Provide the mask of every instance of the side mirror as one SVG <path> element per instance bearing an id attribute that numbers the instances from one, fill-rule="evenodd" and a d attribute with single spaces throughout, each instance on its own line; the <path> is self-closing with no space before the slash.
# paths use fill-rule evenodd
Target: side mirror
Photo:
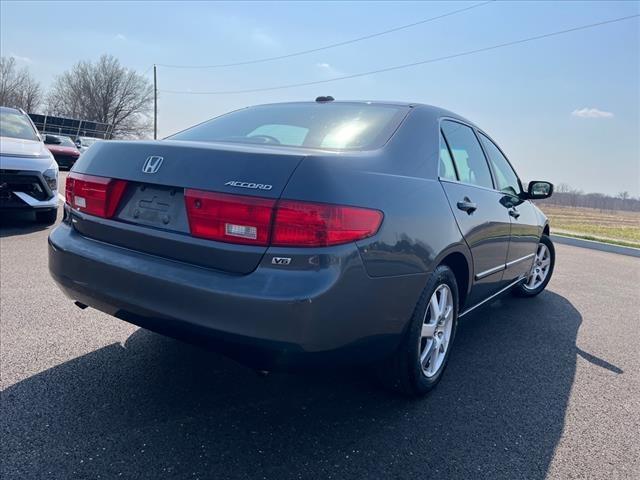
<path id="1" fill-rule="evenodd" d="M 77 140 L 74 142 L 77 148 L 80 148 L 82 145 L 80 140 Z"/>
<path id="2" fill-rule="evenodd" d="M 526 193 L 528 199 L 542 199 L 549 198 L 553 193 L 553 184 L 549 182 L 543 181 L 532 181 L 528 183 L 527 195 Z"/>

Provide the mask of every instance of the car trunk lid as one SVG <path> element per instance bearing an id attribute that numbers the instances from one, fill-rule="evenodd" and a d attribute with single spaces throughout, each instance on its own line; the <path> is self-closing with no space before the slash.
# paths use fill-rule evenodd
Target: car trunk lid
<path id="1" fill-rule="evenodd" d="M 304 156 L 298 149 L 289 149 L 174 141 L 132 142 L 109 141 L 96 144 L 81 157 L 73 169 L 74 173 L 127 181 L 126 187 L 112 218 L 103 218 L 79 212 L 74 213 L 74 227 L 85 236 L 131 249 L 233 273 L 245 274 L 255 270 L 268 246 L 232 244 L 197 238 L 191 234 L 185 201 L 185 191 L 199 190 L 275 200 L 279 198 L 293 172 Z"/>

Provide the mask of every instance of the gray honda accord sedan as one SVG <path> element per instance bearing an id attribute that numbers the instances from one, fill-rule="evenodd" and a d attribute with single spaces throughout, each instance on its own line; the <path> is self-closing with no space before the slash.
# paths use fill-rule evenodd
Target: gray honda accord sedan
<path id="1" fill-rule="evenodd" d="M 49 270 L 60 287 L 81 309 L 89 306 L 150 330 L 213 347 L 260 370 L 309 368 L 348 364 L 371 365 L 385 384 L 409 395 L 422 395 L 435 386 L 443 374 L 454 343 L 458 319 L 505 292 L 532 297 L 544 290 L 553 272 L 555 255 L 546 217 L 530 200 L 550 197 L 554 186 L 545 181 L 531 181 L 526 190 L 499 146 L 485 131 L 458 115 L 433 106 L 388 102 L 336 102 L 330 97 L 319 97 L 316 101 L 255 106 L 214 118 L 160 141 L 114 141 L 98 143 L 81 156 L 67 178 L 64 220 L 49 236 Z"/>

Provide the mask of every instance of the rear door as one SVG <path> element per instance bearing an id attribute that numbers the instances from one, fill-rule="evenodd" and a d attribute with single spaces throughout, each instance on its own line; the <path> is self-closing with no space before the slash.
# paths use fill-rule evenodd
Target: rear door
<path id="1" fill-rule="evenodd" d="M 498 291 L 502 285 L 510 238 L 510 219 L 507 208 L 502 201 L 504 195 L 494 190 L 493 179 L 482 148 L 472 128 L 456 121 L 442 120 L 441 131 L 445 145 L 441 150 L 440 179 L 444 188 L 459 227 L 471 251 L 473 259 L 474 283 L 466 305 L 472 305 Z"/>
<path id="2" fill-rule="evenodd" d="M 540 229 L 538 216 L 533 205 L 528 200 L 524 201 L 520 198 L 522 187 L 517 175 L 504 154 L 494 142 L 486 135 L 480 132 L 480 137 L 490 162 L 496 183 L 496 187 L 504 196 L 503 203 L 508 205 L 511 224 L 511 236 L 504 279 L 512 281 L 530 270 L 540 235 Z"/>

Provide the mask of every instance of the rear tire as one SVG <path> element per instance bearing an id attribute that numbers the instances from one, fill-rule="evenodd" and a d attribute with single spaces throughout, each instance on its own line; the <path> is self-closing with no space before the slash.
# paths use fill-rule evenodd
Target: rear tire
<path id="1" fill-rule="evenodd" d="M 535 258 L 530 272 L 526 280 L 514 287 L 513 291 L 514 295 L 521 297 L 532 297 L 538 295 L 545 289 L 551 278 L 553 273 L 555 262 L 555 250 L 552 240 L 546 235 L 542 235 L 536 251 Z"/>
<path id="2" fill-rule="evenodd" d="M 424 396 L 438 384 L 447 365 L 457 326 L 458 308 L 458 290 L 455 276 L 449 267 L 442 265 L 434 271 L 421 295 L 400 345 L 396 352 L 378 367 L 378 378 L 385 387 L 412 397 Z"/>
<path id="3" fill-rule="evenodd" d="M 36 221 L 39 223 L 47 225 L 50 225 L 56 222 L 57 216 L 57 209 L 51 209 L 47 210 L 35 211 Z"/>

